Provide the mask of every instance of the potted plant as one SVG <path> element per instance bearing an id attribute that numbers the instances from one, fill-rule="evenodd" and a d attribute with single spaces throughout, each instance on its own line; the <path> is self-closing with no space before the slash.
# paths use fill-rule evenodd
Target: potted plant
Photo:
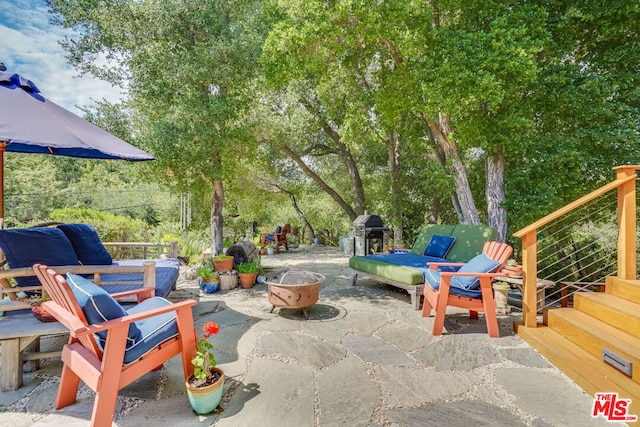
<path id="1" fill-rule="evenodd" d="M 218 324 L 214 322 L 208 322 L 203 325 L 204 336 L 197 341 L 197 352 L 191 361 L 194 367 L 194 372 L 187 380 L 185 384 L 187 389 L 188 399 L 194 411 L 199 414 L 206 414 L 211 412 L 216 409 L 220 402 L 222 397 L 224 376 L 224 372 L 220 369 L 216 367 L 216 361 L 212 351 L 213 345 L 207 341 L 210 336 L 218 333 L 219 329 Z"/>
<path id="2" fill-rule="evenodd" d="M 234 260 L 233 256 L 222 254 L 218 254 L 213 258 L 213 262 L 215 266 L 215 270 L 219 272 L 224 272 L 233 270 L 233 264 Z"/>
<path id="3" fill-rule="evenodd" d="M 518 264 L 517 263 L 515 259 L 509 259 L 504 269 L 507 271 L 509 277 L 519 278 L 522 277 L 523 272 L 523 268 L 522 265 Z"/>
<path id="4" fill-rule="evenodd" d="M 240 283 L 243 288 L 250 288 L 254 285 L 260 269 L 260 261 L 258 257 L 254 261 L 250 262 L 246 262 L 238 264 L 237 269 Z"/>
<path id="5" fill-rule="evenodd" d="M 215 270 L 212 262 L 209 258 L 203 262 L 202 266 L 198 268 L 197 273 L 199 280 L 199 284 L 201 289 L 206 293 L 213 293 L 218 291 L 220 283 L 219 273 Z"/>
<path id="6" fill-rule="evenodd" d="M 43 291 L 42 294 L 35 294 L 29 298 L 29 303 L 33 314 L 39 321 L 47 323 L 56 321 L 55 317 L 50 314 L 42 307 L 42 303 L 46 302 L 51 300 L 50 296 Z"/>
<path id="7" fill-rule="evenodd" d="M 259 253 L 260 255 L 264 255 L 267 254 L 267 248 L 264 246 L 259 246 L 258 249 L 259 249 Z"/>
<path id="8" fill-rule="evenodd" d="M 275 251 L 276 248 L 276 244 L 274 243 L 269 243 L 271 244 L 267 245 L 267 254 L 269 255 L 273 255 Z"/>

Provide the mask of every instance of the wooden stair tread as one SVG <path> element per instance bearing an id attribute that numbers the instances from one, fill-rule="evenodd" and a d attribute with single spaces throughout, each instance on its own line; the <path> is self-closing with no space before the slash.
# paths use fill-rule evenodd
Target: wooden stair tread
<path id="1" fill-rule="evenodd" d="M 606 282 L 606 294 L 614 295 L 618 295 L 631 302 L 640 303 L 640 280 L 623 279 L 616 277 L 607 277 Z"/>
<path id="2" fill-rule="evenodd" d="M 579 292 L 575 294 L 575 300 L 586 299 L 605 306 L 610 307 L 629 316 L 640 318 L 640 304 L 629 300 L 619 296 L 601 292 Z M 576 308 L 576 302 L 574 302 L 574 308 Z"/>
<path id="3" fill-rule="evenodd" d="M 602 347 L 605 347 L 633 362 L 636 367 L 640 364 L 640 339 L 587 314 L 570 308 L 548 310 L 547 318 L 549 327 L 585 350 L 597 358 L 601 357 Z M 637 379 L 640 375 L 640 370 L 634 375 Z"/>
<path id="4" fill-rule="evenodd" d="M 625 299 L 618 296 L 605 293 L 597 293 L 581 292 L 574 295 L 574 309 L 586 313 L 591 316 L 625 331 L 633 336 L 640 337 L 640 304 Z"/>
<path id="5" fill-rule="evenodd" d="M 535 328 L 529 328 L 519 325 L 517 329 L 517 334 L 537 350 L 555 366 L 563 372 L 586 391 L 593 396 L 598 392 L 618 392 L 620 397 L 632 399 L 630 411 L 631 414 L 640 414 L 640 385 L 603 361 L 588 352 L 548 326 L 542 325 Z"/>

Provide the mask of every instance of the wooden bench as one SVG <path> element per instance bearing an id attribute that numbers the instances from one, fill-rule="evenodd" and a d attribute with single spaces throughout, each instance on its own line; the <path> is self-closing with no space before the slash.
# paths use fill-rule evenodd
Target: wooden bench
<path id="1" fill-rule="evenodd" d="M 60 352 L 40 352 L 40 338 L 44 336 L 68 334 L 68 330 L 59 322 L 44 323 L 36 319 L 32 313 L 0 317 L 0 342 L 1 352 L 0 361 L 1 365 L 0 382 L 3 391 L 15 390 L 23 386 L 23 366 L 25 361 L 31 363 L 31 370 L 38 370 L 40 359 L 60 356 Z"/>

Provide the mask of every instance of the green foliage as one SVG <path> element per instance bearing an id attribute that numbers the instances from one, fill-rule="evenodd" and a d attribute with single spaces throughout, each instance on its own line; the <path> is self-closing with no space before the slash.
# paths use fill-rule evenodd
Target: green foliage
<path id="1" fill-rule="evenodd" d="M 201 265 L 196 272 L 199 277 L 204 278 L 215 278 L 219 276 L 217 270 L 216 272 L 215 267 L 211 258 L 210 258 L 203 261 Z"/>
<path id="2" fill-rule="evenodd" d="M 141 220 L 132 219 L 127 217 L 106 212 L 97 211 L 92 209 L 72 209 L 66 208 L 53 211 L 50 216 L 51 221 L 66 223 L 89 223 L 95 228 L 103 241 L 117 241 L 121 242 L 134 241 L 150 241 L 151 230 L 147 224 Z"/>
<path id="3" fill-rule="evenodd" d="M 260 263 L 261 265 L 260 259 L 258 256 L 254 261 L 241 263 L 236 266 L 236 270 L 240 273 L 255 273 L 259 272 L 261 268 Z"/>
<path id="4" fill-rule="evenodd" d="M 224 221 L 225 246 L 250 236 L 254 220 L 264 233 L 299 216 L 290 203 L 292 195 L 311 226 L 335 236 L 345 235 L 351 224 L 349 213 L 364 192 L 361 209 L 381 215 L 390 227 L 404 227 L 404 239 L 410 243 L 425 222 L 457 223 L 459 218 L 452 200 L 456 184 L 437 137 L 425 126 L 425 114 L 437 120 L 442 112 L 452 118 L 449 137 L 463 160 L 476 206 L 486 211 L 486 157 L 505 154 L 505 207 L 512 232 L 611 179 L 613 164 L 640 164 L 639 138 L 638 29 L 640 11 L 634 2 L 581 0 L 571 2 L 463 1 L 418 2 L 393 0 L 383 2 L 274 0 L 263 2 L 98 2 L 88 3 L 53 0 L 51 6 L 58 23 L 79 31 L 78 41 L 66 43 L 73 63 L 81 69 L 111 79 L 130 78 L 130 103 L 120 107 L 102 104 L 88 115 L 111 131 L 151 151 L 159 160 L 140 166 L 116 162 L 87 163 L 39 161 L 36 168 L 25 158 L 8 154 L 8 161 L 26 166 L 7 181 L 9 223 L 44 220 L 55 207 L 94 207 L 96 195 L 74 194 L 73 181 L 80 180 L 82 189 L 95 188 L 96 176 L 119 184 L 128 191 L 158 189 L 141 185 L 137 177 L 149 174 L 176 193 L 189 191 L 193 198 L 193 231 L 181 248 L 196 255 L 212 241 L 201 236 L 211 225 L 212 182 L 223 178 L 227 207 L 217 217 Z M 158 235 L 172 234 L 171 214 L 177 205 L 162 193 L 151 206 L 121 210 L 155 228 Z M 97 68 L 95 51 L 124 59 L 113 69 Z M 321 181 L 309 177 L 284 149 L 291 149 Z"/>

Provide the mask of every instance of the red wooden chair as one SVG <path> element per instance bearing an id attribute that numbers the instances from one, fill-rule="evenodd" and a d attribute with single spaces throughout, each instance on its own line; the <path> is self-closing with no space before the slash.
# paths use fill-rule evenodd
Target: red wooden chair
<path id="1" fill-rule="evenodd" d="M 430 317 L 432 308 L 436 309 L 432 335 L 437 336 L 442 334 L 447 305 L 468 309 L 472 319 L 478 319 L 478 312 L 484 312 L 489 337 L 499 338 L 499 329 L 497 321 L 495 301 L 493 296 L 492 283 L 493 278 L 502 275 L 501 270 L 513 251 L 512 247 L 505 243 L 487 242 L 483 248 L 483 253 L 466 263 L 428 263 L 430 269 L 425 275 L 423 317 Z M 461 267 L 456 271 L 439 271 L 439 267 Z"/>
<path id="2" fill-rule="evenodd" d="M 273 242 L 276 246 L 276 253 L 280 253 L 280 246 L 284 246 L 288 252 L 288 246 L 287 235 L 290 231 L 290 224 L 285 224 L 280 230 L 280 232 L 268 233 L 263 233 L 261 237 L 261 243 L 265 246 Z"/>
<path id="3" fill-rule="evenodd" d="M 118 391 L 147 373 L 160 367 L 163 363 L 181 353 L 185 381 L 193 372 L 192 359 L 196 352 L 196 335 L 192 314 L 192 307 L 197 301 L 189 300 L 173 304 L 163 298 L 152 296 L 152 289 L 144 288 L 110 295 L 98 286 L 79 276 L 68 274 L 66 279 L 46 266 L 37 264 L 33 267 L 46 292 L 51 296 L 52 300 L 44 303 L 43 307 L 70 331 L 69 342 L 64 346 L 61 357 L 64 364 L 55 405 L 56 410 L 65 407 L 75 402 L 79 381 L 83 382 L 96 392 L 90 426 L 108 427 L 112 425 Z M 113 298 L 136 295 L 139 303 L 126 311 Z"/>

